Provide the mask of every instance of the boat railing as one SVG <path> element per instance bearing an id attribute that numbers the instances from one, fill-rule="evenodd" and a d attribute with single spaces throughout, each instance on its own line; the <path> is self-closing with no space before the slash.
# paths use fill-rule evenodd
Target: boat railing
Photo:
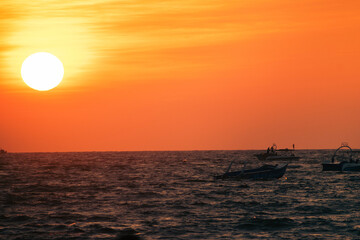
<path id="1" fill-rule="evenodd" d="M 353 152 L 350 146 L 347 145 L 349 144 L 342 143 L 342 145 L 338 148 L 336 150 L 333 155 L 331 159 L 332 163 L 336 162 L 335 161 L 335 158 L 338 161 L 350 161 L 352 160 L 352 156 Z M 347 156 L 337 154 L 342 150 L 346 150 Z"/>

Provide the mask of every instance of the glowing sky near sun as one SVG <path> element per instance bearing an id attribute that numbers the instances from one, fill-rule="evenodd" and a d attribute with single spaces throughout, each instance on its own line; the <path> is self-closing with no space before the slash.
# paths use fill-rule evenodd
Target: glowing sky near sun
<path id="1" fill-rule="evenodd" d="M 360 1 L 311 0 L 297 1 L 277 0 L 219 1 L 186 0 L 158 1 L 63 0 L 41 1 L 3 0 L 0 5 L 0 146 L 10 151 L 74 151 L 97 150 L 176 150 L 199 149 L 259 149 L 275 143 L 280 147 L 290 147 L 294 143 L 300 148 L 335 148 L 343 141 L 349 142 L 352 147 L 360 147 L 360 69 Z M 50 52 L 62 60 L 66 75 L 58 87 L 48 92 L 37 92 L 26 86 L 21 78 L 21 65 L 25 58 L 34 52 Z"/>

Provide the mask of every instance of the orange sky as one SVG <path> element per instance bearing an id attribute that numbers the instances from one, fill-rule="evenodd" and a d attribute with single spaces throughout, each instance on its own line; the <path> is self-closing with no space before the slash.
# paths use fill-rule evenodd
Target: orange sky
<path id="1" fill-rule="evenodd" d="M 11 151 L 166 150 L 223 149 L 263 149 L 275 142 L 280 147 L 290 147 L 294 143 L 299 148 L 337 148 L 344 140 L 355 148 L 360 147 L 360 1 L 310 0 L 296 1 L 280 0 L 214 1 L 192 0 L 170 1 L 54 0 L 44 1 L 2 0 L 0 7 L 0 147 Z M 28 87 L 21 79 L 21 64 L 29 54 L 42 51 L 51 52 L 64 63 L 65 73 L 63 81 L 58 87 L 47 92 L 39 92 Z"/>

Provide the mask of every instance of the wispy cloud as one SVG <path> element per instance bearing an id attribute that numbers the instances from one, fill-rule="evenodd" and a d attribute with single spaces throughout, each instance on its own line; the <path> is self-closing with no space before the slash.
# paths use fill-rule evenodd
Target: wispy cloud
<path id="1" fill-rule="evenodd" d="M 206 50 L 197 50 L 207 48 L 208 52 L 214 51 L 219 46 L 229 45 L 241 48 L 243 42 L 262 39 L 264 41 L 270 36 L 296 34 L 301 37 L 305 33 L 324 31 L 330 32 L 334 29 L 351 28 L 360 22 L 360 17 L 357 11 L 360 5 L 357 1 L 348 1 L 344 4 L 334 0 L 327 1 L 321 0 L 287 1 L 280 0 L 274 1 L 259 0 L 245 1 L 231 1 L 214 0 L 210 1 L 196 0 L 149 0 L 145 1 L 139 0 L 114 1 L 110 0 L 91 0 L 87 1 L 73 0 L 25 1 L 21 0 L 5 1 L 0 10 L 0 27 L 2 52 L 13 51 L 15 47 L 22 47 L 38 49 L 41 44 L 54 50 L 56 43 L 60 46 L 73 45 L 60 51 L 74 51 L 74 49 L 84 49 L 80 52 L 76 51 L 77 55 L 84 54 L 84 59 L 101 59 L 102 63 L 101 71 L 106 68 L 113 74 L 119 70 L 119 65 L 131 69 L 136 69 L 140 63 L 143 69 L 150 68 L 163 70 L 177 66 L 164 64 L 166 58 L 176 61 L 180 69 L 187 64 L 211 66 L 207 58 Z M 82 64 L 81 68 L 92 69 L 100 65 L 100 62 L 83 60 L 87 64 Z M 5 57 L 13 54 L 2 53 L 2 63 Z M 80 57 L 73 57 L 72 63 L 78 62 Z M 199 60 L 195 63 L 189 61 L 194 58 Z M 203 56 L 191 54 L 192 50 Z M 47 35 L 48 41 L 40 39 Z M 79 68 L 78 64 L 74 64 L 73 68 Z M 31 25 L 34 29 L 31 35 Z"/>

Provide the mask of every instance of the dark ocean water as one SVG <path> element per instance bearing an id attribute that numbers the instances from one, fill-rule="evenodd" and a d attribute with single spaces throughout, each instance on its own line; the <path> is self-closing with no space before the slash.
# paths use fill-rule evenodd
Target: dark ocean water
<path id="1" fill-rule="evenodd" d="M 120 239 L 120 234 L 132 229 L 143 239 L 360 239 L 360 173 L 321 172 L 321 162 L 325 159 L 329 159 L 334 151 L 320 150 L 297 151 L 302 160 L 291 162 L 283 178 L 270 181 L 233 181 L 213 180 L 214 175 L 223 173 L 232 159 L 239 159 L 232 169 L 242 168 L 242 162 L 247 161 L 247 167 L 256 166 L 262 164 L 252 156 L 257 151 L 202 151 L 180 152 L 99 152 L 77 153 L 11 153 L 0 160 L 0 239 Z"/>

